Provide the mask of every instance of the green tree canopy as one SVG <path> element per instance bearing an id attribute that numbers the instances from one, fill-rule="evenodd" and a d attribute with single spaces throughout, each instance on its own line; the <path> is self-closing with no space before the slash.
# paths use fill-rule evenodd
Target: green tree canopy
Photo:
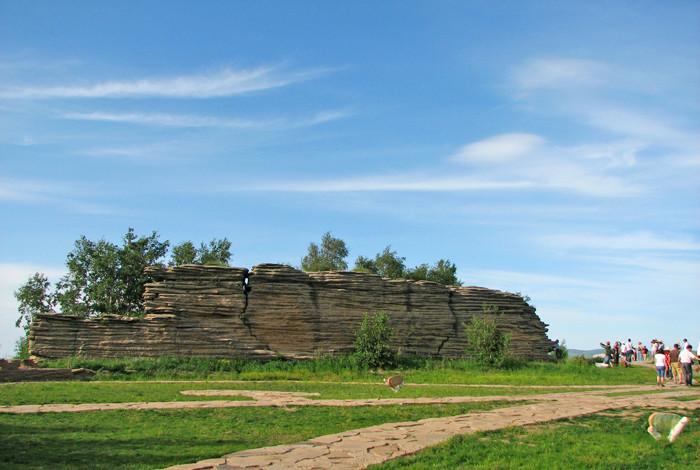
<path id="1" fill-rule="evenodd" d="M 186 264 L 195 264 L 197 257 L 197 249 L 191 241 L 186 241 L 182 243 L 174 246 L 172 249 L 171 259 L 169 263 L 170 266 L 178 266 Z"/>
<path id="2" fill-rule="evenodd" d="M 406 274 L 407 278 L 415 280 L 427 280 L 437 282 L 444 285 L 462 285 L 462 282 L 458 279 L 456 274 L 457 268 L 455 264 L 445 259 L 440 259 L 438 262 L 431 266 L 425 263 L 408 270 Z"/>
<path id="3" fill-rule="evenodd" d="M 27 331 L 36 314 L 52 311 L 56 302 L 49 291 L 50 287 L 50 283 L 45 275 L 40 273 L 35 273 L 30 279 L 13 294 L 18 302 L 18 311 L 20 315 L 16 322 L 16 327 L 23 327 Z"/>
<path id="4" fill-rule="evenodd" d="M 307 272 L 326 271 L 342 271 L 347 270 L 348 266 L 345 260 L 349 252 L 344 241 L 338 238 L 333 238 L 330 232 L 326 232 L 322 238 L 320 246 L 312 242 L 309 244 L 307 255 L 302 258 L 302 269 Z"/>
<path id="5" fill-rule="evenodd" d="M 196 248 L 194 244 L 190 241 L 186 241 L 173 247 L 169 266 L 177 266 L 187 264 L 196 264 L 209 265 L 228 266 L 231 256 L 230 250 L 231 242 L 226 238 L 221 239 L 213 239 L 207 244 L 201 243 L 199 248 Z"/>
<path id="6" fill-rule="evenodd" d="M 231 243 L 226 237 L 222 239 L 213 239 L 207 244 L 201 243 L 197 255 L 197 263 L 205 265 L 211 265 L 228 266 L 231 255 L 230 251 Z"/>
<path id="7" fill-rule="evenodd" d="M 129 229 L 123 238 L 121 247 L 105 240 L 93 241 L 83 236 L 75 242 L 74 248 L 67 256 L 66 264 L 69 272 L 57 282 L 55 290 L 51 297 L 59 304 L 63 313 L 84 316 L 107 313 L 138 314 L 143 312 L 143 297 L 144 286 L 150 279 L 144 272 L 146 266 L 159 264 L 167 252 L 169 242 L 160 242 L 158 232 L 153 232 L 148 236 L 137 236 L 133 229 Z"/>

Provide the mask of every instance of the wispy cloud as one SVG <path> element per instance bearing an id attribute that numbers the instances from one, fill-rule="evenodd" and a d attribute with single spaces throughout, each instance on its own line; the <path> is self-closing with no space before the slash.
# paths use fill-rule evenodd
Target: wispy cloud
<path id="1" fill-rule="evenodd" d="M 541 238 L 545 244 L 567 249 L 588 249 L 620 251 L 700 251 L 700 242 L 688 237 L 678 237 L 674 238 L 664 237 L 645 231 L 631 233 L 604 235 L 593 233 L 584 233 L 548 235 Z"/>
<path id="2" fill-rule="evenodd" d="M 511 190 L 518 191 L 550 191 L 567 192 L 596 197 L 629 197 L 641 192 L 642 188 L 617 175 L 607 173 L 619 165 L 600 165 L 598 159 L 605 158 L 613 161 L 622 160 L 634 165 L 634 154 L 627 145 L 612 144 L 603 149 L 598 147 L 559 147 L 546 143 L 545 138 L 532 134 L 514 133 L 494 136 L 466 145 L 445 160 L 454 165 L 445 170 L 450 176 L 437 175 L 433 172 L 421 172 L 359 176 L 350 178 L 291 181 L 268 181 L 258 184 L 236 185 L 236 189 L 299 192 L 417 191 L 428 191 L 439 192 Z M 617 155 L 619 151 L 624 151 L 624 156 Z"/>
<path id="3" fill-rule="evenodd" d="M 52 200 L 58 196 L 63 196 L 68 194 L 77 192 L 78 188 L 73 185 L 68 184 L 36 180 L 0 178 L 0 200 L 8 201 L 27 202 L 38 202 Z"/>
<path id="4" fill-rule="evenodd" d="M 257 120 L 184 114 L 152 113 L 143 113 L 139 112 L 127 113 L 94 112 L 84 113 L 76 112 L 60 114 L 61 118 L 73 120 L 124 123 L 130 124 L 185 128 L 202 128 L 217 127 L 246 130 L 265 129 L 274 129 L 308 127 L 329 122 L 350 116 L 350 112 L 346 110 L 326 110 L 309 117 L 297 119 L 277 118 L 262 120 Z"/>
<path id="5" fill-rule="evenodd" d="M 231 96 L 283 87 L 292 84 L 317 78 L 334 70 L 329 68 L 321 68 L 291 71 L 272 66 L 236 70 L 228 68 L 212 73 L 208 73 L 170 77 L 155 77 L 121 81 L 106 81 L 92 84 L 43 86 L 20 86 L 0 90 L 0 98 L 28 98 L 33 99 L 56 98 L 168 97 L 175 98 L 205 98 Z"/>
<path id="6" fill-rule="evenodd" d="M 537 135 L 525 133 L 509 133 L 495 136 L 476 142 L 465 145 L 451 158 L 455 161 L 460 162 L 495 162 L 508 161 L 531 152 L 539 147 L 544 143 L 544 139 Z"/>
<path id="7" fill-rule="evenodd" d="M 277 181 L 244 185 L 227 186 L 221 189 L 236 191 L 246 190 L 292 192 L 360 192 L 383 191 L 409 191 L 432 192 L 502 190 L 530 188 L 531 183 L 527 181 L 509 181 L 487 180 L 465 177 L 423 177 L 412 175 L 388 175 L 384 176 L 377 176 L 340 179 L 287 181 Z"/>
<path id="8" fill-rule="evenodd" d="M 551 57 L 533 59 L 515 68 L 512 77 L 517 88 L 522 92 L 526 92 L 543 89 L 552 89 L 576 87 L 596 87 L 607 83 L 612 73 L 611 67 L 604 63 L 591 60 L 570 58 L 559 58 Z"/>

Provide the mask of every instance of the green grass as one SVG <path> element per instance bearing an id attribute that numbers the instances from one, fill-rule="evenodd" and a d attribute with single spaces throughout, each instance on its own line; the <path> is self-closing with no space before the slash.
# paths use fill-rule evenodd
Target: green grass
<path id="1" fill-rule="evenodd" d="M 484 370 L 468 360 L 450 360 L 402 358 L 396 370 L 379 373 L 360 369 L 351 356 L 328 356 L 306 361 L 275 360 L 266 362 L 226 359 L 190 358 L 152 358 L 96 359 L 75 358 L 42 361 L 42 367 L 84 367 L 97 371 L 97 378 L 103 380 L 198 379 L 281 380 L 302 380 L 379 381 L 389 373 L 400 373 L 413 383 L 447 383 L 533 385 L 589 385 L 650 384 L 655 382 L 653 369 L 643 367 L 602 369 L 584 361 L 573 360 L 561 363 L 543 362 L 511 362 L 503 369 Z"/>
<path id="2" fill-rule="evenodd" d="M 230 390 L 261 390 L 320 393 L 319 397 L 308 397 L 314 399 L 416 398 L 421 397 L 512 395 L 525 395 L 556 392 L 581 391 L 586 389 L 560 389 L 552 390 L 487 387 L 472 388 L 436 385 L 413 387 L 408 383 L 397 394 L 383 384 L 319 383 L 279 381 L 273 382 L 246 382 L 242 383 L 210 382 L 122 382 L 109 381 L 105 382 L 30 382 L 0 385 L 0 405 L 44 404 L 51 403 L 104 403 L 157 401 L 224 400 L 244 398 L 212 396 L 204 397 L 180 395 L 181 390 L 225 389 Z"/>
<path id="3" fill-rule="evenodd" d="M 461 414 L 474 410 L 492 409 L 498 403 L 455 405 L 403 406 L 341 408 L 306 408 L 281 409 L 273 408 L 237 409 L 121 411 L 16 415 L 0 414 L 0 461 L 3 469 L 75 469 L 79 468 L 100 469 L 126 468 L 135 469 L 159 468 L 217 457 L 243 449 L 297 442 L 317 436 L 389 422 L 395 422 Z"/>
<path id="4" fill-rule="evenodd" d="M 563 421 L 557 423 L 506 429 L 457 437 L 445 444 L 431 448 L 409 457 L 397 459 L 384 464 L 370 467 L 374 470 L 447 468 L 454 469 L 572 469 L 620 469 L 667 469 L 700 468 L 700 454 L 698 442 L 700 438 L 700 410 L 682 413 L 691 418 L 691 422 L 674 444 L 656 442 L 646 431 L 649 410 L 637 417 L 626 417 L 621 412 L 614 416 L 595 416 Z"/>

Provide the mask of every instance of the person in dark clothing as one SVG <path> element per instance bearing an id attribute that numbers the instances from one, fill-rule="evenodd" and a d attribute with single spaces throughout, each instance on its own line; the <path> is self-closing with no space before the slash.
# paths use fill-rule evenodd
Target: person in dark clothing
<path id="1" fill-rule="evenodd" d="M 601 346 L 604 350 L 604 358 L 603 363 L 609 366 L 611 366 L 612 353 L 612 349 L 610 344 L 610 340 L 605 343 L 600 343 Z"/>

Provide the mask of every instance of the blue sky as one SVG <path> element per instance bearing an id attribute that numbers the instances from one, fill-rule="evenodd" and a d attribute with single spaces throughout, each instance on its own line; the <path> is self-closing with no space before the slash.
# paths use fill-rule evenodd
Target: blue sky
<path id="1" fill-rule="evenodd" d="M 228 237 L 232 241 L 233 265 L 250 267 L 263 262 L 299 263 L 309 243 L 328 231 L 348 242 L 350 265 L 358 255 L 372 256 L 389 244 L 412 265 L 449 257 L 464 283 L 527 293 L 550 328 L 551 338 L 564 338 L 572 347 L 589 348 L 606 339 L 700 338 L 700 6 L 697 2 L 350 2 L 110 2 L 0 2 L 0 216 L 0 355 L 9 353 L 20 331 L 13 327 L 17 307 L 11 293 L 36 270 L 59 278 L 67 253 L 80 235 L 117 241 L 130 225 L 142 234 L 155 230 L 172 242 Z"/>

